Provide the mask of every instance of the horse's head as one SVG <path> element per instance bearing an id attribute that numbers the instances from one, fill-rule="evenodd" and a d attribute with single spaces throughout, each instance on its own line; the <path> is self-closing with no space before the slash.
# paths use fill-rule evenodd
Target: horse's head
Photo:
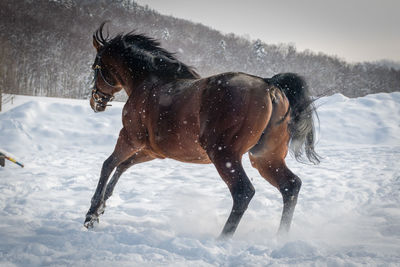
<path id="1" fill-rule="evenodd" d="M 94 83 L 91 95 L 90 104 L 92 108 L 95 112 L 101 112 L 105 110 L 107 106 L 111 106 L 108 103 L 114 99 L 114 94 L 118 92 L 122 89 L 122 80 L 118 74 L 117 67 L 112 56 L 112 50 L 105 48 L 105 40 L 101 34 L 99 35 L 97 31 L 93 38 L 93 44 L 97 51 L 97 54 L 94 62 L 92 68 L 94 71 L 94 77 L 93 81 Z"/>
<path id="2" fill-rule="evenodd" d="M 180 78 L 183 79 L 195 79 L 200 77 L 192 68 L 177 60 L 173 54 L 161 48 L 159 42 L 144 35 L 131 33 L 118 35 L 112 38 L 103 35 L 104 21 L 93 35 L 93 44 L 97 51 L 96 59 L 92 67 L 95 73 L 94 78 L 94 85 L 90 102 L 91 106 L 95 112 L 104 111 L 108 104 L 107 103 L 112 100 L 114 94 L 124 88 L 129 96 L 148 79 L 151 83 L 161 80 L 165 82 Z"/>

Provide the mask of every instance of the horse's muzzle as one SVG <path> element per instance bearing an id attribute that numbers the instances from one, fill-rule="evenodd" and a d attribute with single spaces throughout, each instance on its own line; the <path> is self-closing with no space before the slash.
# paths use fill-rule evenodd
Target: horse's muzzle
<path id="1" fill-rule="evenodd" d="M 95 101 L 94 100 L 92 97 L 90 100 L 90 105 L 94 112 L 96 113 L 105 111 L 105 110 L 107 106 L 107 104 L 103 104 Z"/>

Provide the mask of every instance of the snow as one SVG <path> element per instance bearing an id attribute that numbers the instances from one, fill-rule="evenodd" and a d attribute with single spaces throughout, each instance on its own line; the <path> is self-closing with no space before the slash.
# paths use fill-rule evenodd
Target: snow
<path id="1" fill-rule="evenodd" d="M 299 164 L 288 155 L 288 165 L 303 181 L 290 235 L 281 239 L 276 237 L 282 206 L 280 193 L 260 177 L 245 155 L 243 159 L 245 168 L 257 191 L 232 240 L 221 241 L 216 239 L 222 229 L 231 207 L 231 196 L 212 165 L 185 164 L 171 160 L 158 160 L 134 166 L 122 176 L 99 224 L 90 232 L 83 227 L 83 222 L 97 183 L 102 163 L 112 151 L 121 126 L 122 103 L 115 103 L 103 113 L 93 113 L 87 100 L 72 100 L 17 96 L 13 104 L 9 103 L 0 114 L 0 147 L 16 156 L 26 165 L 23 169 L 10 162 L 0 169 L 0 266 L 161 266 L 279 266 L 286 265 L 309 266 L 397 266 L 400 261 L 400 92 L 377 94 L 351 99 L 338 94 L 317 101 L 320 121 L 319 142 L 316 149 L 324 159 L 318 166 Z"/>

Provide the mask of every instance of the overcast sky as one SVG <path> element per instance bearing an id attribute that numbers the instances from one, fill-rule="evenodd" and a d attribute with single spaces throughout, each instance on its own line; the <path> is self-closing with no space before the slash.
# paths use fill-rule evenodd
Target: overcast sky
<path id="1" fill-rule="evenodd" d="M 270 44 L 283 43 L 293 43 L 298 50 L 310 49 L 315 52 L 323 52 L 329 55 L 335 55 L 350 62 L 365 61 L 371 61 L 385 59 L 400 61 L 400 0 L 334 0 L 328 1 L 318 0 L 185 0 L 137 0 L 138 4 L 146 5 L 164 14 L 186 19 L 209 26 L 224 33 L 232 32 L 239 35 L 246 35 L 252 39 L 260 39 Z"/>

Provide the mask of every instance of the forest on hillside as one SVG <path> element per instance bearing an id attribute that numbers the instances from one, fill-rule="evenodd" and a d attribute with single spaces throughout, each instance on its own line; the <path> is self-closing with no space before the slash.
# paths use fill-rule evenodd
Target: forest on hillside
<path id="1" fill-rule="evenodd" d="M 180 60 L 189 65 L 194 66 L 201 75 L 205 76 L 228 71 L 240 71 L 268 78 L 280 72 L 297 72 L 305 77 L 314 95 L 328 95 L 339 92 L 350 97 L 362 96 L 370 93 L 400 91 L 400 69 L 384 64 L 366 62 L 354 64 L 347 63 L 340 58 L 310 51 L 299 52 L 293 45 L 287 44 L 271 45 L 258 40 L 251 40 L 232 34 L 224 35 L 203 25 L 161 14 L 147 7 L 141 6 L 130 0 L 1 0 L 0 6 L 0 87 L 4 93 L 79 98 L 86 98 L 90 92 L 91 82 L 93 75 L 90 67 L 95 57 L 95 51 L 92 45 L 92 34 L 104 20 L 109 20 L 109 30 L 111 35 L 134 30 L 159 40 L 164 48 L 175 53 Z"/>

